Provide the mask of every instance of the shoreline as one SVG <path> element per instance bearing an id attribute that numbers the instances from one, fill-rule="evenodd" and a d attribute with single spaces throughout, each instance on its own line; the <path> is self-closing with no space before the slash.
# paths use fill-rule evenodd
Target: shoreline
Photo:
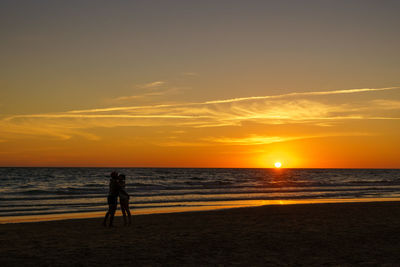
<path id="1" fill-rule="evenodd" d="M 208 205 L 201 206 L 157 208 L 151 208 L 131 209 L 132 215 L 133 216 L 159 214 L 168 214 L 194 212 L 201 212 L 225 210 L 252 207 L 258 207 L 280 205 L 311 205 L 315 204 L 342 203 L 363 203 L 386 202 L 400 202 L 400 198 L 365 198 L 363 199 L 312 199 L 290 200 L 243 200 L 231 201 L 209 202 Z M 80 219 L 100 218 L 104 217 L 106 210 L 105 211 L 70 213 L 35 215 L 9 216 L 0 217 L 0 225 L 5 224 L 27 223 L 36 222 L 58 221 Z M 116 213 L 116 217 L 121 217 L 122 215 L 121 210 L 118 208 Z"/>
<path id="2" fill-rule="evenodd" d="M 171 266 L 194 265 L 200 266 L 211 265 L 270 266 L 347 266 L 351 265 L 388 266 L 396 266 L 400 260 L 400 239 L 398 235 L 400 228 L 400 202 L 369 202 L 367 203 L 335 203 L 292 205 L 276 205 L 197 212 L 170 213 L 135 216 L 132 225 L 128 227 L 122 226 L 122 219 L 117 217 L 113 228 L 101 227 L 101 220 L 95 218 L 26 223 L 0 224 L 0 266 L 44 266 L 106 266 L 124 265 Z"/>

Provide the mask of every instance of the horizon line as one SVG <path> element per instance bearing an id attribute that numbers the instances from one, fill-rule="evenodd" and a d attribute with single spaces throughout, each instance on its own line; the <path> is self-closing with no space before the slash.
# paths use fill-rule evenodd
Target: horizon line
<path id="1" fill-rule="evenodd" d="M 0 168 L 110 168 L 108 169 L 117 168 L 139 168 L 143 169 L 148 168 L 148 169 L 153 168 L 158 169 L 156 168 L 163 169 L 161 168 L 168 169 L 278 169 L 276 170 L 283 169 L 400 169 L 400 167 L 365 167 L 367 168 L 359 167 L 282 167 L 278 168 L 274 167 L 182 167 L 160 166 L 120 166 L 116 167 L 104 166 L 98 167 L 100 166 L 1 166 L 0 164 Z"/>

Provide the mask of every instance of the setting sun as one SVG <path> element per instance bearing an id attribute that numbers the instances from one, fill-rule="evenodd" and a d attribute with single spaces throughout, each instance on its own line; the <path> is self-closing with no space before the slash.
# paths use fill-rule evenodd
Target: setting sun
<path id="1" fill-rule="evenodd" d="M 279 162 L 277 162 L 273 165 L 277 168 L 279 168 L 283 165 Z"/>

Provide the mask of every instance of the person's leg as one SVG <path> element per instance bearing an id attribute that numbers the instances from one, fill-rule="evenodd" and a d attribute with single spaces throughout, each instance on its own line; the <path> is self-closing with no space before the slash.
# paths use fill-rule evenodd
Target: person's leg
<path id="1" fill-rule="evenodd" d="M 110 212 L 109 213 L 109 209 L 106 213 L 103 223 L 103 226 L 106 226 L 107 224 L 107 220 L 109 216 Z"/>
<path id="2" fill-rule="evenodd" d="M 116 209 L 117 208 L 116 205 L 114 205 L 109 209 L 111 209 L 110 212 L 110 220 L 109 227 L 113 227 L 113 222 Z"/>
<path id="3" fill-rule="evenodd" d="M 111 196 L 108 196 L 107 199 L 108 206 L 108 210 L 105 215 L 103 223 L 104 226 L 108 225 L 107 224 L 107 220 L 110 214 L 111 208 L 112 210 L 113 200 Z"/>
<path id="4" fill-rule="evenodd" d="M 114 216 L 117 208 L 117 197 L 115 196 L 110 196 L 108 197 L 109 209 L 109 214 L 110 218 L 109 227 L 112 227 L 113 225 Z"/>
<path id="5" fill-rule="evenodd" d="M 120 201 L 121 210 L 123 215 L 123 216 L 124 225 L 127 225 L 126 214 L 125 206 L 124 205 L 122 201 Z"/>
<path id="6" fill-rule="evenodd" d="M 131 213 L 129 207 L 129 201 L 126 201 L 125 205 L 125 209 L 128 216 L 128 225 L 131 225 Z"/>

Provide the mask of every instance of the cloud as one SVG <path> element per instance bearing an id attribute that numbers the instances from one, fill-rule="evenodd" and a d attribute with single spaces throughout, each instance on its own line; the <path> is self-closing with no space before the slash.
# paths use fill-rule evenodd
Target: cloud
<path id="1" fill-rule="evenodd" d="M 375 107 L 379 106 L 382 109 L 387 110 L 391 110 L 400 109 L 400 101 L 383 99 L 377 99 L 372 101 L 371 102 L 371 107 Z"/>
<path id="2" fill-rule="evenodd" d="M 379 91 L 391 90 L 400 88 L 400 87 L 387 87 L 385 88 L 372 88 L 350 89 L 343 90 L 325 91 L 303 92 L 297 92 L 279 95 L 271 96 L 258 96 L 238 98 L 219 100 L 207 101 L 206 103 L 208 104 L 227 103 L 243 101 L 255 100 L 283 98 L 297 96 L 319 96 L 324 95 L 345 94 L 349 94 L 366 92 Z"/>
<path id="3" fill-rule="evenodd" d="M 136 99 L 140 99 L 153 96 L 158 96 L 163 95 L 165 94 L 165 90 L 164 92 L 160 91 L 161 92 L 153 92 L 147 93 L 136 95 L 127 96 L 123 96 L 112 99 L 114 101 L 123 101 Z"/>
<path id="4" fill-rule="evenodd" d="M 154 145 L 166 147 L 192 147 L 196 146 L 197 147 L 206 146 L 210 146 L 210 143 L 208 142 L 194 142 L 176 141 L 162 141 L 160 142 L 154 143 Z"/>
<path id="5" fill-rule="evenodd" d="M 304 139 L 323 138 L 329 137 L 348 136 L 372 136 L 368 133 L 331 133 L 329 134 L 317 135 L 295 136 L 285 136 L 287 137 L 279 136 L 251 135 L 246 137 L 235 138 L 229 137 L 215 137 L 204 139 L 211 142 L 221 143 L 227 145 L 243 145 L 247 146 L 260 145 L 265 145 L 274 143 L 285 142 Z"/>
<path id="6" fill-rule="evenodd" d="M 125 107 L 120 107 L 100 108 L 93 109 L 75 110 L 65 112 L 67 113 L 101 113 L 110 112 L 121 111 L 137 110 L 141 109 L 158 108 L 165 108 L 174 106 L 176 105 L 172 105 L 166 104 L 168 105 L 162 104 L 158 105 L 139 106 Z"/>
<path id="7" fill-rule="evenodd" d="M 153 82 L 142 85 L 140 85 L 136 86 L 140 88 L 145 91 L 144 92 L 137 94 L 133 95 L 123 96 L 116 97 L 111 99 L 111 102 L 116 102 L 134 100 L 141 100 L 147 98 L 153 97 L 162 96 L 179 92 L 183 88 L 177 87 L 166 87 L 167 83 L 168 82 L 160 81 L 155 81 L 157 82 Z"/>
<path id="8" fill-rule="evenodd" d="M 256 96 L 240 98 L 236 98 L 220 100 L 213 100 L 202 102 L 194 102 L 174 104 L 149 105 L 145 106 L 130 106 L 120 107 L 102 108 L 92 109 L 80 110 L 68 111 L 71 113 L 85 113 L 98 112 L 121 111 L 125 111 L 141 109 L 162 108 L 193 106 L 205 106 L 215 104 L 233 103 L 235 102 L 250 101 L 274 99 L 285 98 L 297 96 L 307 96 L 324 95 L 347 94 L 359 93 L 379 91 L 384 91 L 391 90 L 400 89 L 400 87 L 388 87 L 384 88 L 375 88 L 353 89 L 342 90 L 326 91 L 302 92 L 297 92 L 285 94 L 268 96 Z"/>
<path id="9" fill-rule="evenodd" d="M 208 141 L 226 144 L 231 145 L 261 145 L 274 143 L 281 142 L 296 140 L 300 139 L 304 139 L 306 137 L 288 137 L 272 136 L 268 136 L 250 135 L 252 136 L 241 138 L 233 138 L 225 137 L 211 138 L 205 139 Z"/>
<path id="10" fill-rule="evenodd" d="M 145 83 L 147 84 L 138 85 L 139 88 L 157 88 L 166 84 L 166 82 L 164 81 L 153 81 L 155 82 Z"/>
<path id="11" fill-rule="evenodd" d="M 78 124 L 64 121 L 51 122 L 47 122 L 42 120 L 38 121 L 27 120 L 23 121 L 13 121 L 12 123 L 8 123 L 4 121 L 0 121 L 0 128 L 2 128 L 2 131 L 0 131 L 0 136 L 6 140 L 14 139 L 23 136 L 30 136 L 34 137 L 38 136 L 47 137 L 52 137 L 56 139 L 63 140 L 67 140 L 75 136 L 79 136 L 84 138 L 88 140 L 96 141 L 102 139 L 98 136 L 84 131 L 85 127 L 80 127 Z"/>
<path id="12" fill-rule="evenodd" d="M 139 115 L 117 114 L 96 115 L 78 114 L 33 114 L 31 115 L 18 115 L 11 117 L 6 118 L 5 121 L 14 120 L 20 118 L 42 118 L 46 119 L 63 118 L 74 118 L 95 119 L 100 118 L 111 119 L 115 118 L 132 119 L 138 119 L 136 118 L 146 119 L 151 118 L 149 119 L 159 118 L 166 119 L 170 118 L 177 119 L 195 118 L 199 118 L 203 117 L 194 115 L 193 116 L 187 115 L 170 115 L 166 114 L 152 115 Z"/>
<path id="13" fill-rule="evenodd" d="M 113 107 L 77 110 L 55 113 L 16 115 L 3 118 L 0 122 L 0 138 L 4 139 L 6 135 L 14 134 L 27 135 L 45 135 L 67 140 L 73 136 L 82 136 L 91 140 L 96 140 L 101 137 L 86 132 L 87 130 L 99 127 L 108 128 L 124 126 L 139 126 L 143 127 L 166 126 L 189 128 L 239 126 L 246 122 L 252 122 L 262 124 L 308 124 L 330 126 L 332 122 L 350 120 L 400 120 L 395 111 L 399 108 L 399 101 L 393 99 L 361 100 L 355 104 L 346 102 L 345 98 L 339 103 L 330 103 L 332 101 L 314 100 L 308 96 L 320 95 L 324 96 L 385 91 L 398 89 L 400 87 L 389 87 L 387 88 L 371 88 L 327 91 L 305 92 L 298 92 L 280 95 L 266 96 L 256 96 L 244 98 L 238 98 L 200 102 L 154 105 Z M 262 142 L 272 142 L 286 140 L 275 137 L 269 137 Z"/>

